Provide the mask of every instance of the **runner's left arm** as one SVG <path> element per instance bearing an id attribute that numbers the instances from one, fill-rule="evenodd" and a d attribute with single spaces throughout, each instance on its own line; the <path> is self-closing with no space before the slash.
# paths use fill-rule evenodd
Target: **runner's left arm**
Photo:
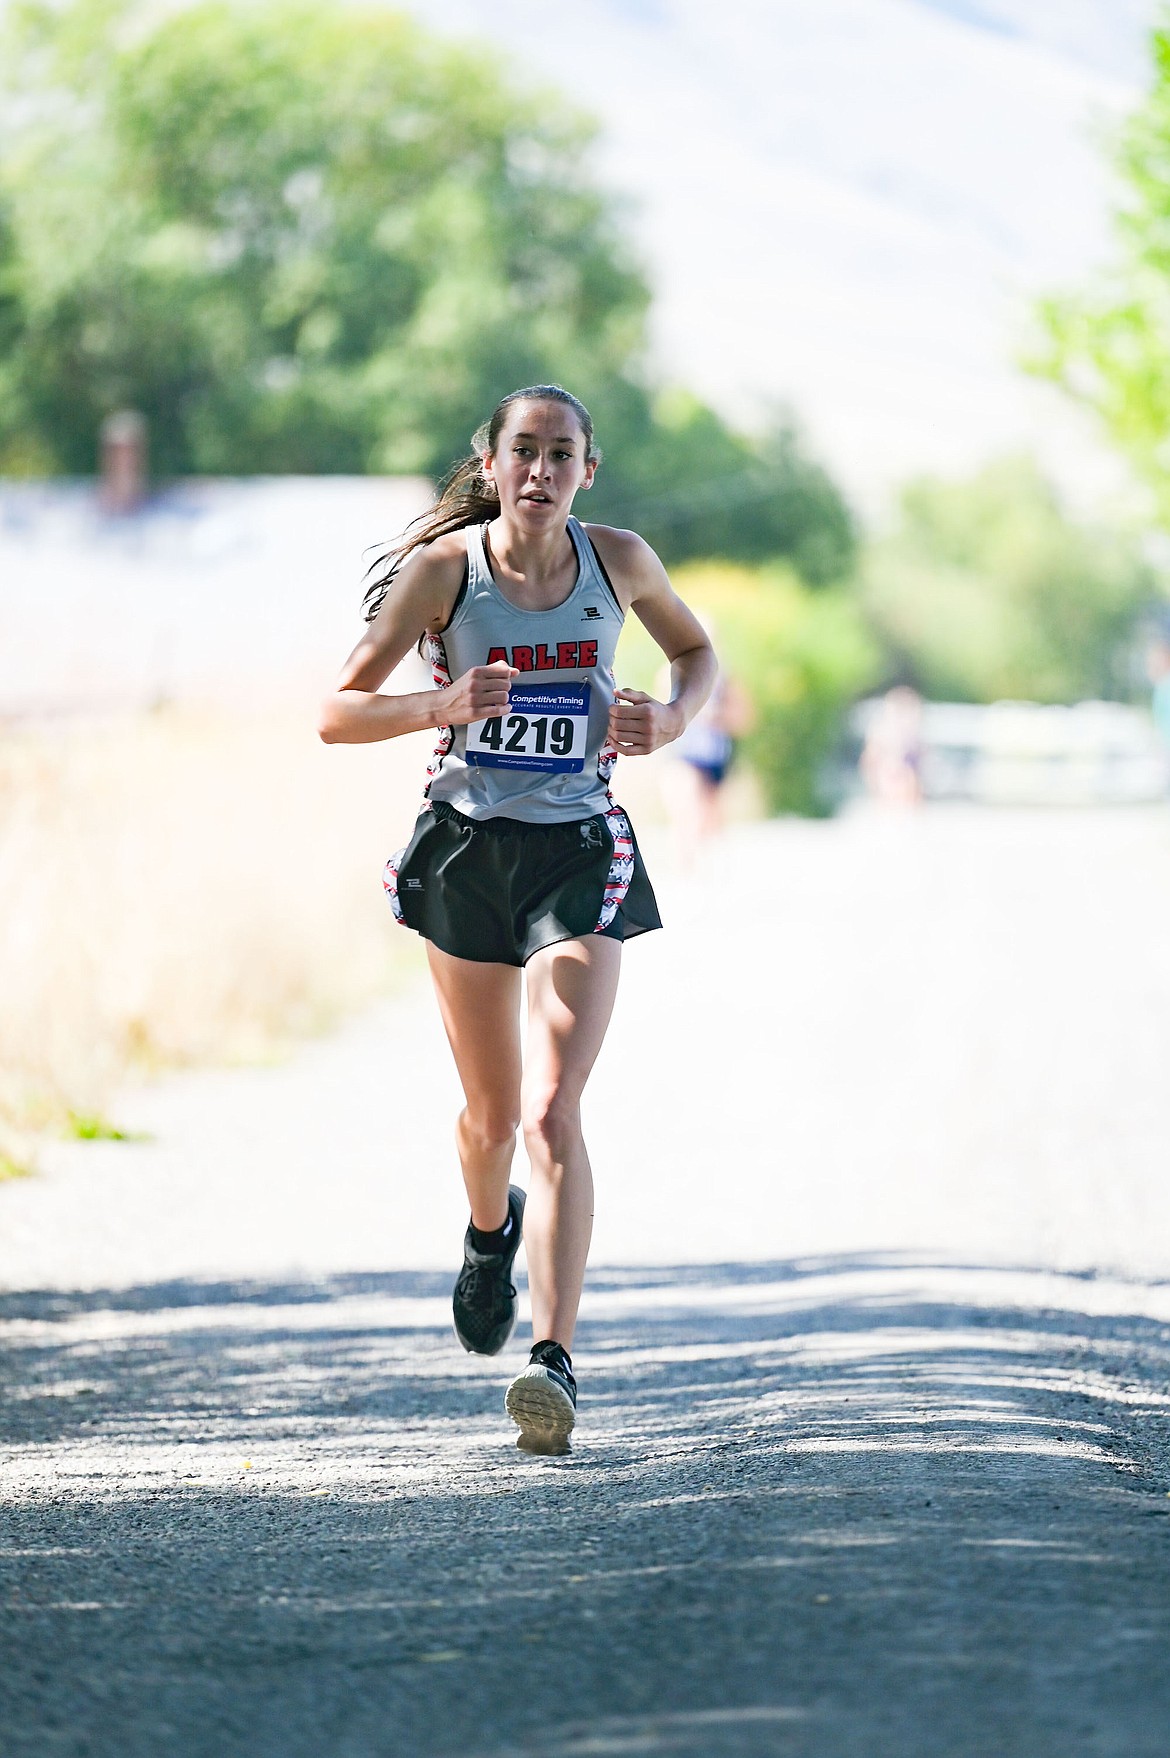
<path id="1" fill-rule="evenodd" d="M 590 526 L 590 533 L 613 581 L 624 608 L 634 612 L 670 662 L 671 694 L 664 704 L 642 691 L 620 688 L 610 714 L 609 733 L 623 755 L 647 754 L 678 738 L 710 695 L 718 670 L 714 649 L 702 625 L 674 590 L 659 557 L 636 533 Z"/>

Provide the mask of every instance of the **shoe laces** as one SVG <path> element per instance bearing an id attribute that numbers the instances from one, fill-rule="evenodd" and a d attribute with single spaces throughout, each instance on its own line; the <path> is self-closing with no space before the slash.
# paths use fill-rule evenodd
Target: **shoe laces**
<path id="1" fill-rule="evenodd" d="M 467 1264 L 460 1278 L 460 1288 L 464 1298 L 476 1303 L 484 1294 L 491 1296 L 500 1304 L 511 1301 L 517 1292 L 511 1282 L 506 1280 L 501 1283 L 498 1270 L 491 1265 L 477 1264 Z"/>
<path id="2" fill-rule="evenodd" d="M 575 1386 L 575 1377 L 572 1370 L 570 1358 L 562 1345 L 554 1341 L 548 1341 L 533 1346 L 530 1358 L 530 1364 L 543 1366 L 565 1378 L 571 1385 Z"/>

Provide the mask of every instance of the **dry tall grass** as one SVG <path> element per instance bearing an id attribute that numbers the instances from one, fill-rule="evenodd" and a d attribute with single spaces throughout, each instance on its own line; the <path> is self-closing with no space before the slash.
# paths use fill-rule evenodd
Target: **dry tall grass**
<path id="1" fill-rule="evenodd" d="M 380 890 L 381 863 L 409 835 L 426 759 L 426 736 L 373 747 L 322 748 L 312 732 L 311 711 L 238 721 L 188 710 L 171 710 L 85 727 L 67 725 L 0 735 L 0 1164 L 27 1161 L 36 1131 L 60 1125 L 71 1113 L 101 1113 L 118 1082 L 133 1068 L 269 1055 L 289 1038 L 320 1028 L 421 962 L 418 940 L 395 927 Z"/>

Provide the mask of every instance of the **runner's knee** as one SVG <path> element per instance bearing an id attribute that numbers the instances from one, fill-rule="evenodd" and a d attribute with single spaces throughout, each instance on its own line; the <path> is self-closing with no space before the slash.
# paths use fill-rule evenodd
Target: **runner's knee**
<path id="1" fill-rule="evenodd" d="M 580 1107 L 577 1097 L 556 1089 L 546 1090 L 526 1096 L 523 1107 L 523 1127 L 525 1140 L 530 1156 L 556 1162 L 563 1160 L 580 1135 Z"/>
<path id="2" fill-rule="evenodd" d="M 490 1155 L 512 1146 L 520 1120 L 509 1109 L 474 1111 L 468 1106 L 460 1115 L 458 1130 L 462 1144 L 480 1155 Z"/>

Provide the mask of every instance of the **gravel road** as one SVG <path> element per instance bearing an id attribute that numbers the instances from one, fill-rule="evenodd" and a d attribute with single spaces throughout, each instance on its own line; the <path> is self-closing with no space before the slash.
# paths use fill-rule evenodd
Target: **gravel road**
<path id="1" fill-rule="evenodd" d="M 466 1358 L 449 1335 L 449 1285 L 464 1215 L 445 1137 L 452 1085 L 426 998 L 409 993 L 279 1068 L 188 1076 L 126 1095 L 119 1118 L 152 1140 L 54 1148 L 41 1177 L 0 1190 L 0 1749 L 13 1757 L 506 1758 L 618 1753 L 903 1758 L 1163 1758 L 1170 1744 L 1170 1194 L 1165 1176 L 1165 1070 L 1170 1001 L 1170 821 L 1162 812 L 1062 815 L 931 812 L 736 831 L 703 881 L 662 886 L 670 931 L 630 948 L 618 1018 L 591 1099 L 600 1215 L 576 1358 L 584 1396 L 573 1455 L 554 1462 L 517 1453 L 499 1401 L 519 1340 L 500 1363 Z"/>

